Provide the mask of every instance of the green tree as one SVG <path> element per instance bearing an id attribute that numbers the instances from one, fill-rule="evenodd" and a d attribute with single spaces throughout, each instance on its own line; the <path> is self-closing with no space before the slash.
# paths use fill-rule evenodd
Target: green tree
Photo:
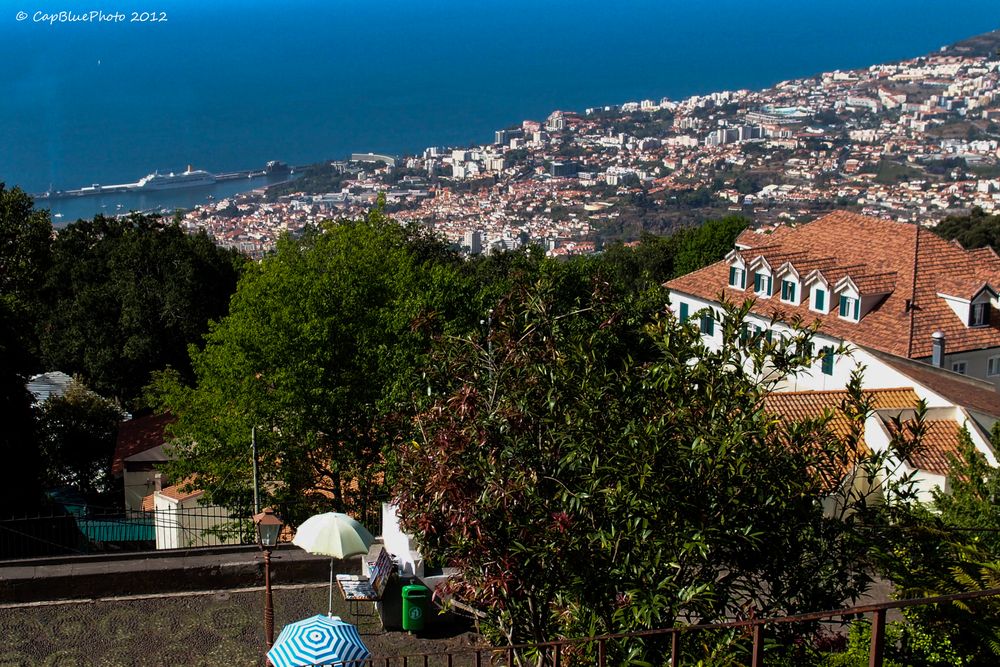
<path id="1" fill-rule="evenodd" d="M 229 315 L 211 327 L 204 349 L 191 348 L 196 383 L 191 387 L 162 374 L 152 388 L 153 399 L 179 417 L 173 431 L 179 440 L 173 474 L 177 479 L 195 475 L 214 502 L 232 505 L 247 501 L 250 491 L 250 434 L 256 427 L 262 475 L 270 501 L 282 506 L 288 519 L 296 522 L 320 508 L 356 511 L 371 506 L 383 490 L 393 462 L 393 444 L 409 427 L 413 391 L 432 334 L 463 332 L 478 320 L 472 309 L 472 291 L 445 249 L 434 250 L 419 230 L 401 228 L 375 209 L 366 220 L 329 223 L 297 240 L 282 237 L 274 254 L 247 269 L 233 298 Z"/>
<path id="2" fill-rule="evenodd" d="M 676 276 L 687 274 L 723 258 L 732 248 L 737 237 L 747 226 L 747 220 L 739 216 L 728 216 L 722 219 L 708 220 L 700 226 L 676 232 L 677 255 L 675 259 L 674 272 Z"/>
<path id="3" fill-rule="evenodd" d="M 631 284 L 633 289 L 642 290 L 661 285 L 675 275 L 675 265 L 678 235 L 659 236 L 643 232 L 637 245 L 629 247 L 619 243 L 611 244 L 596 260 L 598 266 L 611 279 L 622 285 Z"/>
<path id="4" fill-rule="evenodd" d="M 96 217 L 91 221 L 79 221 L 62 229 L 53 245 L 53 257 L 43 294 L 46 304 L 38 332 L 45 366 L 81 376 L 93 390 L 133 407 L 152 371 L 171 366 L 188 376 L 190 371 L 186 345 L 200 341 L 210 320 L 224 315 L 244 261 L 241 255 L 217 247 L 204 233 L 189 236 L 177 224 L 165 224 L 156 217 L 133 215 L 127 218 Z"/>
<path id="5" fill-rule="evenodd" d="M 936 234 L 947 240 L 956 240 L 966 248 L 990 247 L 996 250 L 1000 250 L 1000 215 L 987 215 L 980 207 L 974 207 L 968 216 L 948 216 L 932 229 Z"/>
<path id="6" fill-rule="evenodd" d="M 892 527 L 891 548 L 881 560 L 881 570 L 897 585 L 897 594 L 902 598 L 945 595 L 1000 587 L 1000 516 L 996 501 L 1000 483 L 1000 474 L 975 447 L 967 431 L 962 431 L 958 455 L 950 457 L 948 492 L 937 489 L 933 496 L 933 514 L 929 510 L 920 520 L 900 522 Z M 904 620 L 898 624 L 899 644 L 891 654 L 903 663 L 933 666 L 956 665 L 985 666 L 996 664 L 1000 653 L 1000 603 L 994 597 L 911 608 L 904 611 Z M 991 439 L 995 448 L 1000 441 L 1000 430 L 995 426 Z"/>
<path id="7" fill-rule="evenodd" d="M 0 182 L 0 360 L 0 414 L 4 414 L 4 424 L 0 438 L 0 454 L 15 472 L 0 493 L 0 503 L 7 512 L 30 512 L 40 508 L 41 497 L 38 473 L 39 463 L 37 435 L 31 406 L 32 398 L 25 386 L 28 376 L 37 370 L 37 351 L 34 330 L 41 303 L 39 294 L 49 262 L 52 228 L 46 211 L 35 211 L 30 197 L 18 188 L 7 189 Z"/>
<path id="8" fill-rule="evenodd" d="M 0 298 L 17 321 L 15 328 L 10 333 L 19 337 L 28 352 L 35 354 L 35 336 L 33 332 L 38 317 L 41 304 L 40 294 L 46 272 L 50 263 L 52 229 L 47 210 L 34 210 L 31 198 L 17 187 L 9 191 L 0 182 Z"/>
<path id="9" fill-rule="evenodd" d="M 984 455 L 977 450 L 967 432 L 962 432 L 959 454 L 952 457 L 949 473 L 949 493 L 937 489 L 934 494 L 934 505 L 939 513 L 940 521 L 949 528 L 966 533 L 967 539 L 995 560 L 1000 560 L 1000 470 L 988 463 Z M 995 425 L 990 439 L 994 448 L 1000 446 L 1000 426 Z"/>
<path id="10" fill-rule="evenodd" d="M 767 388 L 756 380 L 765 367 L 788 371 L 805 362 L 809 332 L 788 343 L 741 342 L 741 325 L 747 306 L 718 315 L 724 349 L 711 352 L 691 323 L 682 324 L 637 298 L 623 298 L 605 281 L 585 282 L 560 274 L 517 285 L 495 311 L 490 337 L 444 341 L 438 351 L 440 367 L 430 377 L 434 404 L 418 417 L 419 437 L 403 448 L 397 498 L 404 527 L 416 534 L 425 552 L 460 569 L 452 591 L 484 613 L 483 627 L 493 640 L 504 644 L 550 640 L 562 634 L 574 636 L 830 608 L 860 594 L 868 584 L 869 547 L 881 519 L 861 498 L 839 516 L 824 516 L 820 500 L 832 491 L 818 471 L 833 469 L 852 453 L 821 421 L 785 428 L 760 408 Z M 651 644 L 616 659 L 656 659 L 662 648 Z M 746 358 L 754 373 L 741 373 Z M 864 405 L 855 411 L 863 424 Z"/>
<path id="11" fill-rule="evenodd" d="M 118 426 L 125 417 L 125 413 L 118 404 L 94 393 L 75 380 L 63 396 L 52 396 L 38 408 L 37 416 L 43 465 L 42 479 L 48 487 L 70 486 L 78 490 L 87 498 L 93 500 L 112 491 L 114 486 L 111 476 L 111 466 Z"/>
<path id="12" fill-rule="evenodd" d="M 0 490 L 0 506 L 5 514 L 36 511 L 41 506 L 41 489 L 39 479 L 39 468 L 38 441 L 32 409 L 32 397 L 25 385 L 31 366 L 30 355 L 24 344 L 22 322 L 6 300 L 0 299 L 0 384 L 0 412 L 4 417 L 3 427 L 0 431 L 0 456 L 13 473 Z"/>
<path id="13" fill-rule="evenodd" d="M 28 303 L 35 300 L 49 262 L 52 229 L 47 211 L 34 209 L 32 199 L 19 188 L 8 190 L 0 182 L 0 293 L 4 298 L 15 302 Z"/>

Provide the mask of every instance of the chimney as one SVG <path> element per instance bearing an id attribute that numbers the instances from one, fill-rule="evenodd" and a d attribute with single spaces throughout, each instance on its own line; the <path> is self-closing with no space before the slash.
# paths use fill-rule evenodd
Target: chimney
<path id="1" fill-rule="evenodd" d="M 945 343 L 945 335 L 943 331 L 937 330 L 932 335 L 932 365 L 939 368 L 944 368 Z"/>
<path id="2" fill-rule="evenodd" d="M 156 472 L 154 476 L 154 491 L 158 492 L 162 491 L 162 472 Z"/>

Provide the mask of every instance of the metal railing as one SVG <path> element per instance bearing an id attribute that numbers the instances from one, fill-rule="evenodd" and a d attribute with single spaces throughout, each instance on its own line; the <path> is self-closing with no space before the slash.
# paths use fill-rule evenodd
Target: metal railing
<path id="1" fill-rule="evenodd" d="M 670 642 L 670 667 L 680 667 L 682 636 L 711 630 L 746 629 L 752 636 L 751 667 L 763 667 L 766 631 L 769 626 L 821 621 L 839 620 L 850 617 L 872 616 L 869 667 L 883 667 L 886 639 L 886 611 L 912 607 L 969 600 L 1000 595 L 1000 588 L 996 588 L 941 596 L 900 600 L 841 609 L 807 613 L 782 617 L 725 622 L 604 635 L 534 644 L 524 644 L 505 647 L 481 647 L 442 653 L 425 653 L 386 657 L 375 657 L 364 660 L 336 663 L 345 667 L 451 667 L 516 666 L 515 655 L 530 653 L 543 656 L 543 661 L 535 663 L 558 667 L 567 667 L 571 664 L 587 664 L 605 667 L 609 664 L 609 645 L 640 639 L 661 638 Z M 582 663 L 573 658 L 584 653 L 583 649 L 589 649 L 592 656 Z"/>
<path id="2" fill-rule="evenodd" d="M 256 536 L 251 517 L 251 508 L 228 508 L 220 506 L 201 506 L 160 511 L 123 510 L 79 505 L 72 511 L 62 511 L 0 520 L 0 560 L 14 560 L 31 558 L 145 551 L 153 549 L 185 549 L 226 545 L 256 545 Z M 352 514 L 373 534 L 379 534 L 381 526 L 381 500 L 376 498 L 364 504 L 358 503 Z M 299 514 L 308 514 L 313 511 L 303 509 Z M 278 507 L 279 515 L 286 509 Z"/>
<path id="3" fill-rule="evenodd" d="M 81 511 L 22 517 L 0 520 L 0 561 L 42 557 L 144 551 L 157 547 L 157 531 L 161 533 L 161 545 L 166 532 L 178 536 L 176 547 L 187 548 L 221 543 L 232 544 L 254 544 L 255 537 L 246 512 L 238 512 L 219 507 L 198 507 L 168 512 L 162 512 L 89 508 Z"/>

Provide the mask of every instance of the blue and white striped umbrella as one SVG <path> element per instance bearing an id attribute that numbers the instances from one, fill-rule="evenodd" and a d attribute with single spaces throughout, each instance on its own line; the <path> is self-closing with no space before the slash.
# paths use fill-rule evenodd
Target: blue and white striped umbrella
<path id="1" fill-rule="evenodd" d="M 302 667 L 316 665 L 339 665 L 367 659 L 372 655 L 361 639 L 356 627 L 339 619 L 320 615 L 316 615 L 310 618 L 290 623 L 283 628 L 272 648 L 267 652 L 267 656 L 274 667 Z"/>

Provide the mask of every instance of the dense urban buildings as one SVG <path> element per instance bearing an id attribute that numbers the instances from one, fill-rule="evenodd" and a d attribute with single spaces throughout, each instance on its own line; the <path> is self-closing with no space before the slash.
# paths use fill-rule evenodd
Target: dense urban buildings
<path id="1" fill-rule="evenodd" d="M 221 243 L 257 255 L 271 248 L 277 236 L 330 217 L 358 215 L 384 193 L 389 209 L 399 221 L 428 224 L 457 245 L 471 249 L 469 232 L 478 231 L 483 252 L 541 243 L 552 255 L 594 252 L 604 240 L 636 238 L 643 231 L 661 232 L 728 211 L 741 212 L 757 222 L 802 221 L 838 207 L 897 221 L 933 224 L 945 215 L 977 206 L 989 213 L 1000 209 L 1000 103 L 997 90 L 1000 61 L 989 48 L 959 44 L 930 55 L 901 62 L 783 82 L 769 89 L 725 91 L 678 100 L 645 100 L 572 112 L 555 110 L 543 121 L 529 121 L 496 131 L 493 144 L 463 148 L 429 147 L 421 155 L 399 158 L 363 153 L 312 168 L 337 174 L 329 190 L 310 186 L 298 191 L 286 185 L 277 197 L 260 191 L 202 206 L 184 215 L 185 226 L 206 229 Z"/>

